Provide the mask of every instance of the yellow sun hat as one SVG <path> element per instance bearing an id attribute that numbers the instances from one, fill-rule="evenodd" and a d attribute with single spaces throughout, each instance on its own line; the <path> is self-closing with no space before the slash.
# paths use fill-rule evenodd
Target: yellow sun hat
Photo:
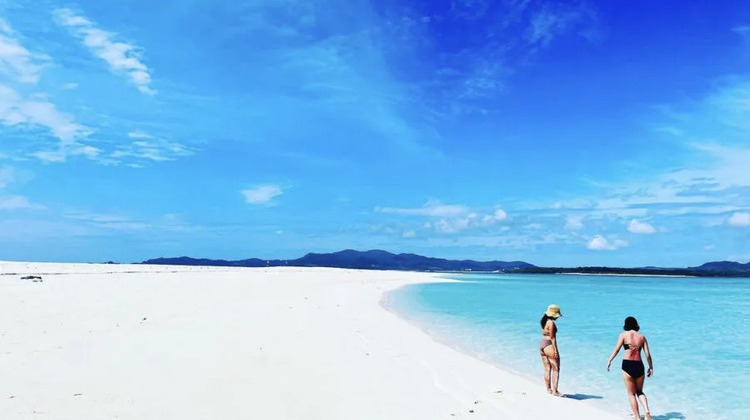
<path id="1" fill-rule="evenodd" d="M 548 317 L 557 318 L 561 316 L 562 316 L 562 314 L 559 306 L 555 304 L 550 304 L 552 305 L 549 305 L 546 312 L 545 313 Z"/>

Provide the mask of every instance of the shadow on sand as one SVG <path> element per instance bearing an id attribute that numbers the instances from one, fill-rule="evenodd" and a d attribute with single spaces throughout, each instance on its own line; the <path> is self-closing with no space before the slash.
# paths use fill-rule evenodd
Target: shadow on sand
<path id="1" fill-rule="evenodd" d="M 658 415 L 652 415 L 652 420 L 681 420 L 686 419 L 686 416 L 681 413 L 677 412 L 669 412 L 664 414 Z"/>
<path id="2" fill-rule="evenodd" d="M 584 394 L 565 394 L 565 397 L 568 398 L 578 400 L 598 399 L 602 399 L 603 397 L 598 395 Z"/>

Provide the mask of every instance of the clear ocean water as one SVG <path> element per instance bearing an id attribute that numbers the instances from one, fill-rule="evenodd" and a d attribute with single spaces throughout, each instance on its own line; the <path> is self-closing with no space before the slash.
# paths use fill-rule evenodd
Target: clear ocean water
<path id="1" fill-rule="evenodd" d="M 548 304 L 557 302 L 564 315 L 558 322 L 558 337 L 561 356 L 560 392 L 596 399 L 627 416 L 630 412 L 620 371 L 621 350 L 610 372 L 606 372 L 606 364 L 626 316 L 636 316 L 641 326 L 641 331 L 648 339 L 654 361 L 654 376 L 646 379 L 644 390 L 649 399 L 654 420 L 685 419 L 750 419 L 750 303 L 750 278 L 707 278 L 561 275 L 472 274 L 448 276 L 461 282 L 427 284 L 411 286 L 389 293 L 385 300 L 386 305 L 433 335 L 436 339 L 510 370 L 539 381 L 539 386 L 543 387 L 541 362 L 538 352 L 541 327 L 539 321 Z"/>

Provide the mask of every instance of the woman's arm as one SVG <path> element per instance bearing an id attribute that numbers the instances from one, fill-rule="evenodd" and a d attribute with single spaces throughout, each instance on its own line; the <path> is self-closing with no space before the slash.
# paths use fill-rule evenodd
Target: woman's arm
<path id="1" fill-rule="evenodd" d="M 653 365 L 649 347 L 646 339 L 644 335 L 644 344 L 643 348 L 645 353 L 647 362 L 649 366 L 647 373 L 648 378 L 649 377 L 653 375 Z"/>
<path id="2" fill-rule="evenodd" d="M 555 323 L 551 320 L 547 320 L 547 324 L 549 332 L 550 340 L 551 340 L 555 356 L 555 357 L 559 357 L 559 351 L 557 342 L 556 337 L 557 329 Z"/>
<path id="3" fill-rule="evenodd" d="M 623 334 L 621 333 L 618 338 L 617 344 L 616 345 L 611 355 L 607 364 L 607 369 L 609 372 L 611 364 L 613 360 L 619 352 L 619 351 L 623 344 L 624 340 Z"/>

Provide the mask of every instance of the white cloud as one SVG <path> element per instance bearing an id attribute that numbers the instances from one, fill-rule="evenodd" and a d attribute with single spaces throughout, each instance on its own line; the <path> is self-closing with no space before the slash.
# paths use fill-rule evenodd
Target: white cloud
<path id="1" fill-rule="evenodd" d="M 0 18 L 0 72 L 8 76 L 13 80 L 24 83 L 38 83 L 43 66 L 36 61 L 45 60 L 47 57 L 41 54 L 33 54 L 21 45 L 19 41 L 13 37 L 14 33 L 10 26 Z"/>
<path id="2" fill-rule="evenodd" d="M 90 134 L 90 130 L 86 127 L 77 123 L 73 117 L 57 110 L 56 106 L 48 100 L 48 95 L 44 93 L 34 93 L 22 95 L 11 85 L 26 84 L 36 84 L 39 80 L 43 66 L 42 62 L 49 59 L 45 55 L 32 53 L 21 45 L 9 25 L 0 19 L 0 74 L 7 76 L 5 80 L 7 84 L 0 84 L 0 123 L 6 126 L 24 129 L 34 129 L 41 128 L 49 131 L 53 136 L 59 140 L 59 152 L 40 152 L 30 154 L 48 162 L 65 160 L 65 149 L 75 145 L 78 140 Z M 90 149 L 86 149 L 86 154 L 90 153 Z"/>
<path id="3" fill-rule="evenodd" d="M 13 210 L 30 208 L 34 207 L 28 200 L 26 197 L 18 195 L 7 195 L 5 196 L 0 196 L 0 210 Z"/>
<path id="4" fill-rule="evenodd" d="M 484 215 L 482 219 L 484 223 L 489 224 L 493 224 L 500 221 L 507 219 L 507 213 L 501 209 L 497 208 L 494 213 L 488 215 Z"/>
<path id="5" fill-rule="evenodd" d="M 77 155 L 83 155 L 92 159 L 96 158 L 101 154 L 102 150 L 98 148 L 92 146 L 86 145 L 80 145 L 72 151 L 72 154 Z"/>
<path id="6" fill-rule="evenodd" d="M 726 222 L 731 226 L 746 227 L 750 226 L 750 213 L 737 213 L 733 214 Z"/>
<path id="7" fill-rule="evenodd" d="M 412 238 L 416 237 L 416 232 L 413 230 L 406 230 L 408 231 L 404 231 L 401 236 L 404 238 Z"/>
<path id="8" fill-rule="evenodd" d="M 449 234 L 460 232 L 467 229 L 487 228 L 493 226 L 507 218 L 507 214 L 501 209 L 496 209 L 492 214 L 480 215 L 473 212 L 462 217 L 452 218 L 443 218 L 437 221 L 432 225 L 437 232 Z"/>
<path id="9" fill-rule="evenodd" d="M 31 155 L 47 163 L 58 162 L 65 162 L 66 156 L 64 152 L 60 151 L 41 151 L 37 152 L 31 153 Z"/>
<path id="10" fill-rule="evenodd" d="M 279 186 L 273 185 L 263 185 L 255 188 L 241 191 L 241 193 L 245 198 L 246 202 L 250 204 L 266 204 L 271 202 L 274 198 L 283 194 L 282 190 Z"/>
<path id="11" fill-rule="evenodd" d="M 128 135 L 131 138 L 144 139 L 149 138 L 153 138 L 153 136 L 139 131 L 132 131 L 134 132 L 129 132 Z"/>
<path id="12" fill-rule="evenodd" d="M 131 133 L 128 135 L 133 138 L 137 138 L 141 139 L 125 145 L 118 146 L 116 150 L 111 153 L 110 157 L 115 159 L 125 157 L 131 157 L 159 162 L 175 160 L 179 157 L 189 156 L 195 153 L 195 150 L 184 145 L 164 139 L 160 139 L 144 134 L 139 134 L 138 138 Z"/>
<path id="13" fill-rule="evenodd" d="M 457 233 L 470 227 L 471 223 L 476 220 L 476 214 L 471 214 L 464 218 L 450 219 L 441 219 L 433 224 L 434 228 L 437 232 L 449 234 L 453 233 Z"/>
<path id="14" fill-rule="evenodd" d="M 117 221 L 119 222 L 109 222 L 93 223 L 93 225 L 102 228 L 107 229 L 128 231 L 139 230 L 144 230 L 153 227 L 147 223 L 137 222 Z"/>
<path id="15" fill-rule="evenodd" d="M 375 209 L 377 212 L 410 215 L 417 215 L 435 217 L 448 217 L 459 216 L 467 213 L 470 211 L 468 207 L 461 205 L 447 205 L 437 201 L 430 200 L 424 204 L 421 208 L 407 208 L 379 207 Z"/>
<path id="16" fill-rule="evenodd" d="M 142 63 L 139 49 L 133 45 L 115 40 L 116 34 L 99 29 L 90 21 L 83 16 L 75 15 L 70 9 L 58 9 L 56 13 L 63 25 L 74 29 L 76 34 L 81 38 L 86 46 L 98 57 L 106 61 L 112 71 L 119 73 L 125 73 L 140 92 L 151 95 L 157 93 L 149 87 L 151 80 L 149 67 Z"/>
<path id="17" fill-rule="evenodd" d="M 72 116 L 59 112 L 51 102 L 23 98 L 15 91 L 6 85 L 0 85 L 0 121 L 7 126 L 40 126 L 49 130 L 53 136 L 59 139 L 62 146 L 68 146 L 74 144 L 75 140 L 87 136 L 90 132 L 88 128 L 75 122 Z"/>
<path id="18" fill-rule="evenodd" d="M 583 228 L 583 218 L 580 216 L 570 216 L 566 217 L 565 229 L 572 230 L 577 230 Z"/>
<path id="19" fill-rule="evenodd" d="M 65 218 L 83 221 L 93 226 L 94 226 L 106 229 L 119 230 L 141 230 L 153 227 L 150 224 L 132 219 L 128 217 L 116 215 L 98 214 L 79 212 L 69 213 L 64 215 Z"/>
<path id="20" fill-rule="evenodd" d="M 708 251 L 712 250 L 716 248 L 715 244 L 710 244 L 703 247 L 704 250 Z"/>
<path id="21" fill-rule="evenodd" d="M 150 220 L 139 220 L 131 217 L 115 214 L 111 214 L 93 213 L 85 211 L 72 211 L 64 214 L 65 218 L 82 222 L 87 225 L 103 229 L 119 231 L 142 231 L 148 229 L 149 232 L 161 232 L 182 233 L 199 231 L 200 227 L 192 225 L 186 221 L 178 214 L 165 214 L 160 217 L 154 218 Z"/>
<path id="22" fill-rule="evenodd" d="M 448 205 L 431 199 L 419 208 L 405 208 L 379 207 L 375 208 L 375 212 L 395 214 L 420 216 L 440 219 L 430 222 L 425 222 L 421 227 L 425 229 L 431 229 L 439 233 L 450 234 L 457 233 L 467 229 L 482 228 L 486 228 L 494 225 L 507 219 L 507 215 L 505 211 L 498 207 L 490 213 L 482 214 L 472 211 L 469 207 L 462 205 Z"/>
<path id="23" fill-rule="evenodd" d="M 633 218 L 628 225 L 628 231 L 632 233 L 641 234 L 652 234 L 656 232 L 656 230 L 653 226 L 646 222 L 641 222 Z"/>
<path id="24" fill-rule="evenodd" d="M 694 164 L 689 168 L 663 173 L 650 179 L 640 179 L 630 183 L 598 185 L 609 192 L 606 198 L 598 200 L 594 206 L 580 204 L 581 200 L 562 203 L 561 208 L 574 208 L 584 213 L 586 218 L 614 217 L 628 219 L 644 217 L 648 214 L 667 215 L 699 215 L 724 213 L 741 209 L 737 204 L 737 188 L 750 188 L 750 172 L 746 168 L 750 158 L 750 148 L 741 146 L 729 146 L 712 143 L 694 143 L 689 145 L 693 152 L 702 159 L 701 165 Z"/>
<path id="25" fill-rule="evenodd" d="M 611 240 L 611 241 L 600 235 L 595 235 L 587 244 L 587 248 L 593 250 L 615 250 L 627 246 L 628 242 L 623 240 L 617 239 Z"/>

